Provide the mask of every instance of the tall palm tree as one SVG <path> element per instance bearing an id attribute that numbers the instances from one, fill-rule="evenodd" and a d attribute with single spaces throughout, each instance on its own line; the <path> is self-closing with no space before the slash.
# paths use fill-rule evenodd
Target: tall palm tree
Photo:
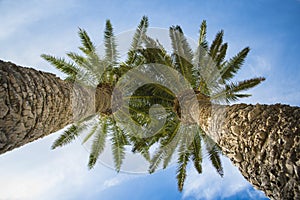
<path id="1" fill-rule="evenodd" d="M 81 118 L 86 117 L 94 112 L 94 98 L 90 98 L 93 93 L 92 88 L 82 86 L 64 81 L 57 77 L 53 74 L 35 70 L 31 68 L 21 67 L 9 62 L 0 61 L 0 109 L 0 153 L 6 152 L 54 132 L 59 130 Z"/>
<path id="2" fill-rule="evenodd" d="M 201 24 L 198 48 L 194 53 L 189 46 L 181 28 L 177 26 L 170 28 L 170 36 L 174 53 L 169 54 L 161 44 L 146 35 L 148 20 L 144 17 L 138 27 L 126 60 L 119 63 L 111 24 L 107 20 L 105 34 L 105 56 L 101 59 L 96 53 L 96 49 L 85 31 L 80 28 L 79 32 L 83 45 L 80 49 L 84 56 L 74 53 L 67 54 L 74 63 L 47 55 L 42 56 L 68 75 L 64 82 L 53 75 L 27 68 L 17 67 L 11 63 L 1 62 L 1 105 L 0 128 L 1 132 L 0 143 L 1 154 L 5 152 L 58 130 L 67 124 L 76 122 L 55 141 L 53 148 L 69 143 L 81 133 L 84 128 L 92 124 L 90 131 L 83 142 L 94 136 L 88 167 L 93 167 L 104 146 L 107 135 L 111 134 L 116 169 L 120 170 L 124 153 L 124 145 L 132 144 L 134 152 L 140 152 L 150 163 L 149 171 L 153 173 L 161 161 L 164 168 L 169 164 L 176 149 L 178 149 L 178 171 L 177 176 L 179 189 L 181 190 L 186 176 L 186 166 L 191 158 L 199 174 L 202 170 L 201 139 L 205 142 L 212 162 L 219 174 L 223 174 L 222 168 L 218 154 L 221 150 L 238 166 L 245 178 L 271 198 L 299 198 L 299 126 L 300 108 L 283 105 L 254 105 L 238 104 L 230 106 L 216 104 L 220 102 L 230 102 L 250 95 L 239 93 L 255 86 L 265 79 L 255 78 L 235 83 L 230 82 L 242 65 L 249 51 L 249 47 L 244 49 L 231 59 L 225 61 L 227 43 L 223 43 L 223 31 L 219 32 L 210 46 L 206 40 L 206 21 Z M 136 90 L 129 100 L 128 109 L 133 121 L 144 127 L 149 128 L 156 123 L 149 110 L 157 103 L 165 108 L 166 123 L 151 136 L 134 130 L 120 119 L 118 113 L 122 114 L 122 101 L 115 109 L 111 110 L 110 99 L 114 91 L 124 92 L 117 83 L 126 80 L 130 85 L 132 80 L 125 78 L 129 71 L 141 65 L 151 63 L 162 64 L 178 71 L 191 85 L 197 101 L 190 101 L 188 92 L 176 96 L 169 88 L 156 84 L 146 84 Z M 152 157 L 149 152 L 150 146 L 157 143 L 159 147 Z M 76 106 L 74 110 L 70 104 L 75 97 Z M 188 115 L 181 111 L 188 110 Z M 184 100 L 185 104 L 179 104 Z"/>
<path id="3" fill-rule="evenodd" d="M 111 143 L 112 142 L 115 167 L 119 172 L 125 153 L 125 147 L 124 146 L 128 144 L 127 138 L 121 129 L 117 126 L 112 114 L 111 107 L 111 97 L 113 89 L 118 77 L 116 72 L 117 68 L 117 62 L 118 54 L 116 50 L 115 38 L 113 34 L 113 29 L 109 20 L 107 20 L 104 36 L 105 54 L 104 58 L 102 58 L 97 54 L 96 47 L 91 41 L 86 31 L 82 29 L 79 29 L 79 34 L 83 46 L 79 47 L 79 48 L 85 56 L 83 56 L 74 52 L 67 53 L 67 55 L 73 62 L 71 65 L 76 69 L 76 73 L 67 71 L 65 68 L 67 62 L 63 59 L 43 54 L 43 58 L 68 75 L 66 80 L 75 83 L 82 84 L 83 86 L 95 88 L 95 99 L 101 99 L 101 101 L 95 101 L 95 107 L 96 111 L 92 117 L 78 121 L 71 126 L 56 140 L 52 146 L 53 149 L 69 143 L 81 134 L 88 127 L 92 126 L 90 131 L 83 140 L 83 143 L 87 142 L 93 135 L 94 139 L 91 147 L 91 151 L 88 165 L 90 169 L 93 168 L 99 156 L 102 152 L 104 150 L 106 138 L 111 134 Z"/>

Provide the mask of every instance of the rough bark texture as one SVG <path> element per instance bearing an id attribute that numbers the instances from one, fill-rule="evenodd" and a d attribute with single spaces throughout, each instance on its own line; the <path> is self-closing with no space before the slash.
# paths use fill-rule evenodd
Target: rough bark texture
<path id="1" fill-rule="evenodd" d="M 96 101 L 95 107 L 96 111 L 97 112 L 105 114 L 110 114 L 112 113 L 111 106 L 111 100 L 113 89 L 111 85 L 109 84 L 99 84 L 96 89 L 95 96 L 96 99 L 101 99 L 101 101 Z"/>
<path id="2" fill-rule="evenodd" d="M 198 122 L 208 135 L 210 135 L 222 149 L 223 153 L 231 159 L 233 163 L 237 166 L 245 178 L 257 188 L 263 192 L 272 199 L 300 199 L 300 108 L 291 106 L 278 104 L 272 105 L 255 105 L 239 104 L 230 106 L 212 105 L 208 103 L 202 103 L 200 106 L 200 112 Z"/>
<path id="3" fill-rule="evenodd" d="M 61 129 L 67 125 L 93 112 L 94 108 L 94 104 L 93 91 L 74 84 L 66 82 L 60 79 L 53 74 L 35 70 L 31 68 L 19 67 L 12 63 L 0 61 L 0 154 L 18 147 L 45 136 Z"/>

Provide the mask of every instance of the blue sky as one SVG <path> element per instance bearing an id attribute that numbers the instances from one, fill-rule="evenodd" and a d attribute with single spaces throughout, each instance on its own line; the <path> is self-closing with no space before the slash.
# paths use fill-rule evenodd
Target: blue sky
<path id="1" fill-rule="evenodd" d="M 280 103 L 300 106 L 300 65 L 298 60 L 299 56 L 300 43 L 298 37 L 300 33 L 300 0 L 279 1 L 263 0 L 244 1 L 234 0 L 190 1 L 186 2 L 178 1 L 101 1 L 57 0 L 34 0 L 20 1 L 0 0 L 0 59 L 13 62 L 23 66 L 30 66 L 40 70 L 52 72 L 59 76 L 63 75 L 40 58 L 40 54 L 46 53 L 63 57 L 67 51 L 75 50 L 80 42 L 77 36 L 78 27 L 85 28 L 96 43 L 101 45 L 105 20 L 110 19 L 117 34 L 129 30 L 134 29 L 143 15 L 149 16 L 151 27 L 167 28 L 172 25 L 180 25 L 185 33 L 190 37 L 197 40 L 198 32 L 201 21 L 206 19 L 208 24 L 208 39 L 210 42 L 220 28 L 225 30 L 225 41 L 229 43 L 229 57 L 233 55 L 246 46 L 250 46 L 251 50 L 244 67 L 237 76 L 241 79 L 256 76 L 263 76 L 267 78 L 265 82 L 256 88 L 250 91 L 254 96 L 242 101 L 248 103 L 264 103 L 269 104 Z M 177 191 L 175 175 L 176 168 L 172 167 L 151 175 L 142 174 L 138 175 L 123 173 L 119 174 L 99 163 L 94 170 L 88 171 L 87 166 L 88 153 L 79 141 L 59 150 L 51 151 L 50 146 L 60 132 L 0 156 L 0 199 L 143 199 L 264 199 L 263 195 L 259 191 L 254 190 L 227 158 L 222 158 L 225 175 L 223 179 L 219 177 L 206 159 L 204 163 L 204 173 L 198 176 L 190 165 L 188 175 L 182 194 Z"/>

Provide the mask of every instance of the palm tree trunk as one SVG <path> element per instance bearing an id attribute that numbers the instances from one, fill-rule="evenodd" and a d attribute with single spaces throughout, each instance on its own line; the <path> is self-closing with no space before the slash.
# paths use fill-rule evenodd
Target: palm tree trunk
<path id="1" fill-rule="evenodd" d="M 29 68 L 21 67 L 9 62 L 4 62 L 0 60 L 0 154 L 18 147 L 45 136 L 61 129 L 67 125 L 77 120 L 94 112 L 94 99 L 93 90 L 82 87 L 62 80 L 53 74 L 39 71 Z"/>
<path id="2" fill-rule="evenodd" d="M 197 121 L 202 128 L 221 148 L 224 154 L 229 157 L 232 161 L 239 169 L 245 178 L 258 189 L 264 192 L 269 197 L 273 199 L 300 199 L 300 108 L 291 106 L 278 104 L 272 105 L 256 105 L 238 104 L 230 106 L 214 105 L 207 103 L 201 103 L 199 109 L 200 113 L 193 113 L 194 108 L 190 109 L 193 116 L 198 117 Z"/>

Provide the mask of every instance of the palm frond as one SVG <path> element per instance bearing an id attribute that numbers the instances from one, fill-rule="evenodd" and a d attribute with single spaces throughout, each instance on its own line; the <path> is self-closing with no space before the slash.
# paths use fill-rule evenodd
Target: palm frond
<path id="1" fill-rule="evenodd" d="M 110 118 L 110 122 L 112 134 L 112 139 L 111 137 L 112 145 L 112 152 L 113 154 L 115 167 L 118 173 L 120 171 L 123 160 L 125 156 L 125 145 L 129 144 L 128 143 L 126 136 L 123 132 L 116 124 L 115 120 L 112 118 Z"/>
<path id="2" fill-rule="evenodd" d="M 234 93 L 247 90 L 256 86 L 262 82 L 266 80 L 265 79 L 264 77 L 256 77 L 258 78 L 247 79 L 249 80 L 239 81 L 236 85 L 235 83 L 235 87 L 231 87 L 233 88 L 232 91 L 236 92 Z"/>
<path id="3" fill-rule="evenodd" d="M 95 54 L 93 53 L 97 50 L 96 49 L 95 45 L 92 42 L 86 31 L 83 29 L 79 28 L 78 34 L 81 39 L 81 42 L 83 46 L 78 48 L 82 51 L 88 56 L 91 54 Z"/>
<path id="4" fill-rule="evenodd" d="M 201 91 L 202 93 L 206 93 L 208 92 L 203 92 L 205 91 L 203 90 L 208 91 L 208 88 L 205 79 L 207 69 L 206 66 L 207 60 L 208 54 L 207 56 L 207 51 L 200 46 L 198 46 L 195 53 L 194 54 L 193 65 L 195 68 L 195 74 L 197 77 L 196 82 L 196 86 L 193 88 L 196 88 L 196 90 Z"/>
<path id="5" fill-rule="evenodd" d="M 177 170 L 177 174 L 176 178 L 177 178 L 178 187 L 179 191 L 181 191 L 183 190 L 184 182 L 186 178 L 187 173 L 186 172 L 186 168 L 189 160 L 190 154 L 190 152 L 186 149 L 182 147 L 183 145 L 179 148 L 179 155 L 177 163 L 178 165 Z"/>
<path id="6" fill-rule="evenodd" d="M 164 155 L 163 164 L 163 169 L 166 169 L 170 163 L 175 152 L 176 148 L 176 146 L 171 146 L 167 148 Z"/>
<path id="7" fill-rule="evenodd" d="M 75 80 L 76 76 L 78 72 L 78 68 L 72 63 L 65 61 L 66 60 L 62 58 L 58 58 L 50 55 L 42 54 L 41 57 L 50 63 L 58 69 L 64 73 L 68 75 L 70 80 Z"/>
<path id="8" fill-rule="evenodd" d="M 145 35 L 149 24 L 148 23 L 148 18 L 145 16 L 143 16 L 138 26 L 134 35 L 130 50 L 138 50 L 136 49 L 141 48 L 141 45 L 143 40 L 143 36 Z"/>
<path id="9" fill-rule="evenodd" d="M 173 154 L 174 153 L 179 141 L 181 138 L 181 134 L 176 133 L 180 127 L 180 124 L 178 123 L 173 124 L 172 121 L 168 121 L 167 125 L 164 127 L 164 131 L 163 132 L 168 135 L 165 138 L 161 136 L 160 137 L 161 143 L 159 147 L 158 147 L 151 160 L 150 159 L 149 173 L 153 173 L 158 167 L 161 163 L 161 161 L 164 161 L 163 166 L 163 168 L 166 168 L 170 161 Z"/>
<path id="10" fill-rule="evenodd" d="M 168 125 L 166 128 L 167 133 L 167 137 L 161 142 L 165 150 L 163 166 L 164 169 L 168 166 L 177 147 L 182 136 L 179 134 L 177 132 L 180 126 L 181 125 L 177 124 L 175 129 L 173 131 L 173 128 L 169 127 L 168 126 L 170 126 L 168 123 Z"/>
<path id="11" fill-rule="evenodd" d="M 214 61 L 216 57 L 218 52 L 219 52 L 221 46 L 223 41 L 223 37 L 224 33 L 222 29 L 220 32 L 218 32 L 210 47 L 209 52 L 209 54 Z"/>
<path id="12" fill-rule="evenodd" d="M 237 72 L 241 67 L 243 64 L 246 57 L 250 50 L 250 48 L 248 47 L 246 47 L 235 56 L 229 60 L 229 61 L 225 63 L 223 69 L 221 69 L 222 79 L 225 81 L 230 80 Z"/>
<path id="13" fill-rule="evenodd" d="M 201 174 L 202 172 L 202 155 L 201 142 L 201 138 L 199 134 L 199 133 L 196 132 L 194 135 L 194 138 L 192 144 L 191 143 L 192 149 L 192 159 L 194 163 L 194 166 L 198 173 Z"/>
<path id="14" fill-rule="evenodd" d="M 112 150 L 114 161 L 115 167 L 117 171 L 118 172 L 119 172 L 121 168 L 122 162 L 125 156 L 125 148 L 123 143 L 122 145 L 122 136 L 120 132 L 114 132 L 112 138 L 111 137 L 112 143 Z"/>
<path id="15" fill-rule="evenodd" d="M 208 49 L 208 43 L 206 39 L 206 33 L 207 25 L 205 20 L 203 20 L 201 24 L 199 34 L 200 32 L 198 43 L 199 46 L 207 51 Z"/>
<path id="16" fill-rule="evenodd" d="M 173 124 L 171 120 L 171 123 L 167 123 L 165 127 L 164 127 L 162 131 L 163 135 L 156 135 L 156 141 L 160 140 L 160 144 L 153 156 L 151 160 L 150 159 L 149 173 L 153 173 L 158 167 L 161 163 L 162 160 L 163 162 L 163 168 L 166 168 L 170 161 L 172 156 L 174 153 L 179 141 L 180 141 L 182 135 L 176 133 L 180 126 L 179 123 L 177 123 Z"/>
<path id="17" fill-rule="evenodd" d="M 131 47 L 128 52 L 126 62 L 124 62 L 128 65 L 130 65 L 134 63 L 138 56 L 137 55 L 137 50 L 142 48 L 143 37 L 146 33 L 148 26 L 148 18 L 145 16 L 143 16 L 137 28 L 133 37 L 132 44 L 131 42 Z"/>
<path id="18" fill-rule="evenodd" d="M 150 162 L 151 159 L 149 150 L 150 146 L 149 148 L 150 144 L 149 146 L 146 147 L 145 145 L 144 148 L 139 149 L 139 153 L 141 154 L 146 161 Z"/>
<path id="19" fill-rule="evenodd" d="M 95 136 L 95 138 L 92 144 L 91 151 L 89 156 L 89 160 L 88 165 L 89 169 L 92 169 L 95 165 L 98 159 L 98 158 L 102 152 L 104 150 L 107 133 L 107 118 L 105 117 L 103 117 L 101 121 L 101 127 Z"/>
<path id="20" fill-rule="evenodd" d="M 211 96 L 211 99 L 222 101 L 224 101 L 228 103 L 231 101 L 234 101 L 240 98 L 252 96 L 249 94 L 239 94 L 239 92 L 245 91 L 252 88 L 256 86 L 265 80 L 265 78 L 263 77 L 256 77 L 258 78 L 247 79 L 249 80 L 240 81 L 236 83 L 230 83 L 225 85 L 224 89 L 221 90 Z"/>
<path id="21" fill-rule="evenodd" d="M 207 152 L 209 156 L 209 158 L 212 164 L 220 176 L 223 177 L 224 173 L 220 157 L 220 155 L 222 152 L 218 145 L 209 137 L 208 136 L 204 136 L 204 140 Z"/>
<path id="22" fill-rule="evenodd" d="M 216 149 L 215 145 L 212 149 L 210 149 L 208 153 L 209 153 L 209 159 L 211 160 L 212 164 L 215 168 L 220 176 L 223 177 L 224 173 L 220 157 L 220 152 Z"/>
<path id="23" fill-rule="evenodd" d="M 97 53 L 91 53 L 86 57 L 85 57 L 73 52 L 70 52 L 66 55 L 70 58 L 77 64 L 80 69 L 80 73 L 78 77 L 76 78 L 80 79 L 84 79 L 85 81 L 83 82 L 97 82 L 96 85 L 101 82 L 103 73 L 104 73 L 106 67 L 105 63 L 100 57 Z"/>
<path id="24" fill-rule="evenodd" d="M 81 80 L 86 83 L 90 83 L 93 82 L 97 85 L 101 80 L 104 69 L 105 68 L 103 62 L 96 53 L 92 54 L 89 55 L 89 57 L 85 57 L 73 52 L 68 52 L 67 55 L 70 58 L 75 62 L 80 70 L 80 74 L 79 72 L 77 78 L 79 80 Z M 86 84 L 89 85 L 94 85 L 92 84 Z"/>
<path id="25" fill-rule="evenodd" d="M 117 63 L 118 54 L 116 48 L 117 46 L 115 41 L 115 37 L 113 33 L 113 28 L 111 23 L 110 20 L 107 20 L 106 23 L 106 25 L 104 33 L 104 37 L 105 53 L 105 60 L 111 65 L 113 65 Z"/>
<path id="26" fill-rule="evenodd" d="M 64 132 L 64 133 L 60 135 L 58 139 L 55 140 L 51 147 L 53 149 L 58 148 L 56 147 L 61 147 L 65 145 L 70 143 L 78 137 L 82 130 L 86 128 L 87 127 L 83 124 L 79 125 L 75 125 L 73 124 L 65 131 Z"/>
<path id="27" fill-rule="evenodd" d="M 179 71 L 191 84 L 193 87 L 195 84 L 194 69 L 192 63 L 193 57 L 193 53 L 183 33 L 182 29 L 178 26 L 174 26 L 169 28 L 169 35 L 170 35 L 173 52 L 174 65 L 175 69 Z"/>
<path id="28" fill-rule="evenodd" d="M 221 65 L 223 62 L 225 58 L 228 46 L 228 45 L 229 44 L 225 43 L 221 45 L 217 55 L 216 54 L 215 62 L 217 67 L 218 65 L 218 69 L 221 69 Z"/>
<path id="29" fill-rule="evenodd" d="M 67 56 L 75 62 L 78 66 L 82 66 L 84 67 L 86 65 L 87 61 L 87 59 L 80 55 L 74 52 L 69 52 L 68 51 Z"/>
<path id="30" fill-rule="evenodd" d="M 148 170 L 149 172 L 150 173 L 156 172 L 155 171 L 158 167 L 162 160 L 164 156 L 164 148 L 158 148 L 158 149 L 155 153 L 153 157 L 150 161 L 150 165 Z"/>
<path id="31" fill-rule="evenodd" d="M 96 122 L 89 133 L 86 135 L 82 142 L 82 144 L 86 143 L 91 137 L 92 136 L 93 136 L 99 126 L 99 124 L 100 123 Z"/>
<path id="32" fill-rule="evenodd" d="M 172 59 L 165 49 L 162 44 L 160 44 L 158 40 L 155 40 L 150 37 L 146 35 L 143 36 L 143 41 L 145 45 L 145 48 L 143 49 L 139 49 L 138 52 L 142 54 L 142 55 L 145 60 L 144 62 L 147 63 L 156 63 L 161 64 L 172 67 Z"/>
<path id="33" fill-rule="evenodd" d="M 166 148 L 164 157 L 163 166 L 164 169 L 168 166 L 176 149 L 177 148 L 180 137 L 176 136 L 178 137 L 175 136 L 174 140 L 165 147 Z"/>
<path id="34" fill-rule="evenodd" d="M 133 146 L 131 151 L 134 153 L 140 153 L 145 159 L 146 160 L 150 162 L 151 158 L 150 157 L 149 149 L 152 143 L 150 145 L 149 139 L 150 141 L 149 137 L 146 141 L 144 138 L 136 137 L 131 135 L 130 138 L 131 143 L 129 143 Z"/>

